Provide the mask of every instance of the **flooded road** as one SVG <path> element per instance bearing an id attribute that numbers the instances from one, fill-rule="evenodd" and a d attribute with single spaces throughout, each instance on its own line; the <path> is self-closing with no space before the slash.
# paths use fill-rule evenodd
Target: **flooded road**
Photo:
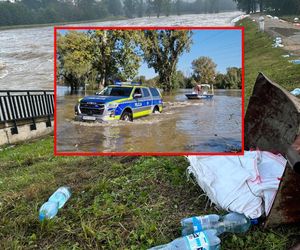
<path id="1" fill-rule="evenodd" d="M 53 47 L 54 41 L 53 37 L 54 33 L 52 25 L 51 27 L 44 27 L 25 29 L 13 29 L 0 31 L 0 89 L 4 90 L 9 89 L 53 89 Z M 233 26 L 230 22 L 233 18 L 242 14 L 242 12 L 236 11 L 213 14 L 207 14 L 189 15 L 162 17 L 161 18 L 151 17 L 138 18 L 127 20 L 110 21 L 78 24 L 82 26 Z M 75 23 L 71 26 L 77 26 Z"/>
<path id="2" fill-rule="evenodd" d="M 78 122 L 74 121 L 74 105 L 81 96 L 67 95 L 59 95 L 57 98 L 57 148 L 58 152 L 219 152 L 230 151 L 236 149 L 241 149 L 241 91 L 233 90 L 217 90 L 212 100 L 187 100 L 185 94 L 192 90 L 179 90 L 175 94 L 167 96 L 163 96 L 164 104 L 163 112 L 134 120 L 133 122 L 118 121 L 114 121 L 107 123 L 100 123 Z"/>

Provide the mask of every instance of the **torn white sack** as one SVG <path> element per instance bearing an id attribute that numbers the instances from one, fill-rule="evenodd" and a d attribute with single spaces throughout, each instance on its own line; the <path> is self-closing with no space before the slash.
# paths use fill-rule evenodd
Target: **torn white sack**
<path id="1" fill-rule="evenodd" d="M 248 218 L 259 218 L 265 211 L 267 215 L 271 208 L 273 202 L 282 176 L 286 165 L 286 160 L 283 156 L 264 151 L 246 151 L 244 156 L 187 156 L 190 163 L 188 170 L 189 174 L 193 174 L 197 182 L 213 203 L 222 208 L 228 211 L 232 211 L 245 214 Z"/>

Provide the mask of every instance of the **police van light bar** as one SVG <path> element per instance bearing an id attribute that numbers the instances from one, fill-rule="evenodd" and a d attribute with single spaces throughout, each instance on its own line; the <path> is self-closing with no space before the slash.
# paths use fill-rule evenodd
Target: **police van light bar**
<path id="1" fill-rule="evenodd" d="M 117 81 L 118 80 L 114 81 L 115 85 L 142 85 L 142 83 L 140 82 L 125 82 Z"/>

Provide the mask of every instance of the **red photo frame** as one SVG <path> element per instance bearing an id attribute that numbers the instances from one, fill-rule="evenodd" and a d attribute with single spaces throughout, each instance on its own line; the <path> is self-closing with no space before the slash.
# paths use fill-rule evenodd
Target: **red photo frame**
<path id="1" fill-rule="evenodd" d="M 220 155 L 233 156 L 244 155 L 244 89 L 244 77 L 245 73 L 244 64 L 244 27 L 241 26 L 237 27 L 210 27 L 186 26 L 182 27 L 158 26 L 153 27 L 141 26 L 123 26 L 119 27 L 117 26 L 105 27 L 83 26 L 58 26 L 54 28 L 54 101 L 55 99 L 54 108 L 54 155 L 57 156 L 185 156 L 190 155 L 207 156 Z M 242 96 L 241 111 L 241 125 L 242 129 L 241 138 L 241 152 L 174 152 L 76 152 L 62 152 L 57 150 L 57 114 L 56 110 L 57 94 L 56 67 L 57 61 L 56 57 L 57 53 L 57 31 L 60 30 L 240 30 L 242 35 L 241 36 L 241 44 L 242 52 L 241 50 L 242 80 L 242 87 L 241 91 Z"/>

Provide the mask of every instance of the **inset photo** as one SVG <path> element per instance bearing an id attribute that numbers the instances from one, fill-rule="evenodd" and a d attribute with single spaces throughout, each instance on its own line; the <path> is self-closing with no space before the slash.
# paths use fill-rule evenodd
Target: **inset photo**
<path id="1" fill-rule="evenodd" d="M 55 27 L 55 69 L 55 155 L 228 155 L 243 154 L 244 140 L 243 132 L 244 94 L 244 84 L 243 27 L 175 27 Z"/>

